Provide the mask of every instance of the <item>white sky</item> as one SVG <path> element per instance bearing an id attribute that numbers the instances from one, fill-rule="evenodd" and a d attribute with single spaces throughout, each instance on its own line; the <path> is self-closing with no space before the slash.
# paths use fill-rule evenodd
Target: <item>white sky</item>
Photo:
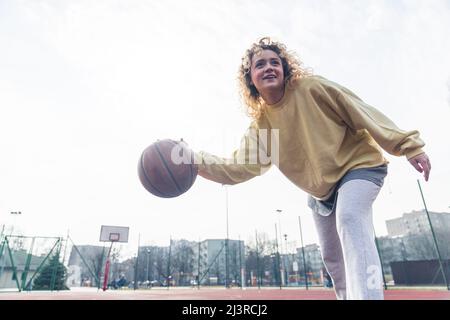
<path id="1" fill-rule="evenodd" d="M 222 186 L 198 177 L 196 183 L 186 194 L 174 199 L 162 199 L 152 196 L 141 186 L 137 176 L 137 163 L 142 150 L 157 139 L 182 137 L 194 149 L 227 156 L 235 149 L 250 120 L 242 111 L 237 89 L 236 76 L 241 57 L 252 42 L 263 36 L 269 35 L 287 44 L 314 72 L 348 87 L 366 101 L 386 114 L 403 130 L 420 130 L 433 166 L 430 180 L 427 184 L 405 159 L 390 156 L 390 173 L 374 206 L 374 218 L 377 235 L 387 234 L 384 221 L 423 207 L 416 180 L 420 179 L 429 211 L 449 211 L 450 151 L 448 128 L 450 116 L 450 4 L 449 0 L 295 1 L 210 1 L 132 1 L 128 0 L 104 1 L 32 1 L 0 0 L 0 226 L 13 224 L 25 235 L 65 236 L 68 229 L 76 244 L 98 244 L 100 225 L 130 226 L 130 241 L 124 252 L 136 251 L 139 232 L 142 244 L 168 245 L 169 238 L 194 240 L 226 237 L 225 191 Z M 273 238 L 277 216 L 274 210 L 282 208 L 281 223 L 282 233 L 286 233 L 291 246 L 299 244 L 298 214 L 302 217 L 304 240 L 307 244 L 317 240 L 305 193 L 294 186 L 273 167 L 269 172 L 246 183 L 229 188 L 229 219 L 230 237 L 247 240 L 257 232 L 266 232 Z M 11 215 L 10 211 L 22 211 L 20 216 Z"/>

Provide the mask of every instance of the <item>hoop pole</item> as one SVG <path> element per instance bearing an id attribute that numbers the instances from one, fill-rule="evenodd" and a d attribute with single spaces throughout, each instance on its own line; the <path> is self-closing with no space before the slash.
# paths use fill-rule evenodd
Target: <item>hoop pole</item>
<path id="1" fill-rule="evenodd" d="M 110 266 L 110 255 L 114 241 L 112 241 L 108 252 L 107 259 L 105 267 L 105 271 L 103 287 L 103 291 L 106 291 L 107 289 L 108 278 Z"/>

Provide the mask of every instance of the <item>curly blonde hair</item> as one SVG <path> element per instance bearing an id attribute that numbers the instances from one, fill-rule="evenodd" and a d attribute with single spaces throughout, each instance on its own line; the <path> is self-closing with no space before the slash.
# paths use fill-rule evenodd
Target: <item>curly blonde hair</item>
<path id="1" fill-rule="evenodd" d="M 246 50 L 241 63 L 238 74 L 238 85 L 241 97 L 245 105 L 247 115 L 256 120 L 260 118 L 264 111 L 263 104 L 263 100 L 256 88 L 251 82 L 251 64 L 253 56 L 259 53 L 263 50 L 271 50 L 279 56 L 282 62 L 285 85 L 292 86 L 296 80 L 307 76 L 312 75 L 312 70 L 308 68 L 304 68 L 302 63 L 293 52 L 289 52 L 284 44 L 273 40 L 269 37 L 264 37 L 252 44 L 250 48 Z"/>

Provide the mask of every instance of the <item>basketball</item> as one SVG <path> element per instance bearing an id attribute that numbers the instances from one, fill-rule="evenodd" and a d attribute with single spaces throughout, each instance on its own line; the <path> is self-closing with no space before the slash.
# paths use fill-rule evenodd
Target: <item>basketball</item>
<path id="1" fill-rule="evenodd" d="M 163 140 L 159 140 L 146 148 L 142 154 L 138 166 L 138 175 L 141 182 L 145 189 L 156 196 L 164 198 L 171 198 L 179 196 L 189 190 L 194 183 L 198 172 L 197 168 L 194 164 L 194 154 L 183 141 L 177 141 L 167 139 Z"/>

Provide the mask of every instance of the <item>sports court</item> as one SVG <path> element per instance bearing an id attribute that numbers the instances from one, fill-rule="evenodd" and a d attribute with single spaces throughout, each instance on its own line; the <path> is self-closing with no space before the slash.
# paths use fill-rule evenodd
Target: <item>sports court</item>
<path id="1" fill-rule="evenodd" d="M 187 288 L 156 288 L 145 290 L 108 290 L 104 292 L 95 288 L 74 288 L 69 291 L 52 292 L 46 291 L 16 292 L 4 292 L 0 293 L 0 300 L 335 300 L 334 290 L 322 288 L 313 288 L 308 290 L 295 288 L 260 288 L 244 288 L 246 289 L 234 288 L 229 289 L 221 288 Z M 450 300 L 450 292 L 442 288 L 437 289 L 431 288 L 413 288 L 399 289 L 385 290 L 385 300 Z"/>
<path id="2" fill-rule="evenodd" d="M 371 282 L 377 299 L 383 298 L 381 279 L 386 300 L 450 300 L 450 204 L 448 200 L 447 140 L 439 128 L 447 128 L 450 115 L 449 40 L 450 0 L 434 0 L 431 5 L 418 1 L 371 1 L 366 5 L 328 0 L 288 2 L 266 0 L 263 6 L 236 0 L 223 2 L 197 1 L 86 1 L 0 1 L 0 37 L 6 44 L 0 52 L 0 105 L 6 106 L 0 133 L 5 138 L 0 176 L 0 300 L 88 300 L 205 301 L 305 301 L 336 300 L 334 288 L 353 287 L 365 294 Z M 431 162 L 437 163 L 429 181 Z"/>

